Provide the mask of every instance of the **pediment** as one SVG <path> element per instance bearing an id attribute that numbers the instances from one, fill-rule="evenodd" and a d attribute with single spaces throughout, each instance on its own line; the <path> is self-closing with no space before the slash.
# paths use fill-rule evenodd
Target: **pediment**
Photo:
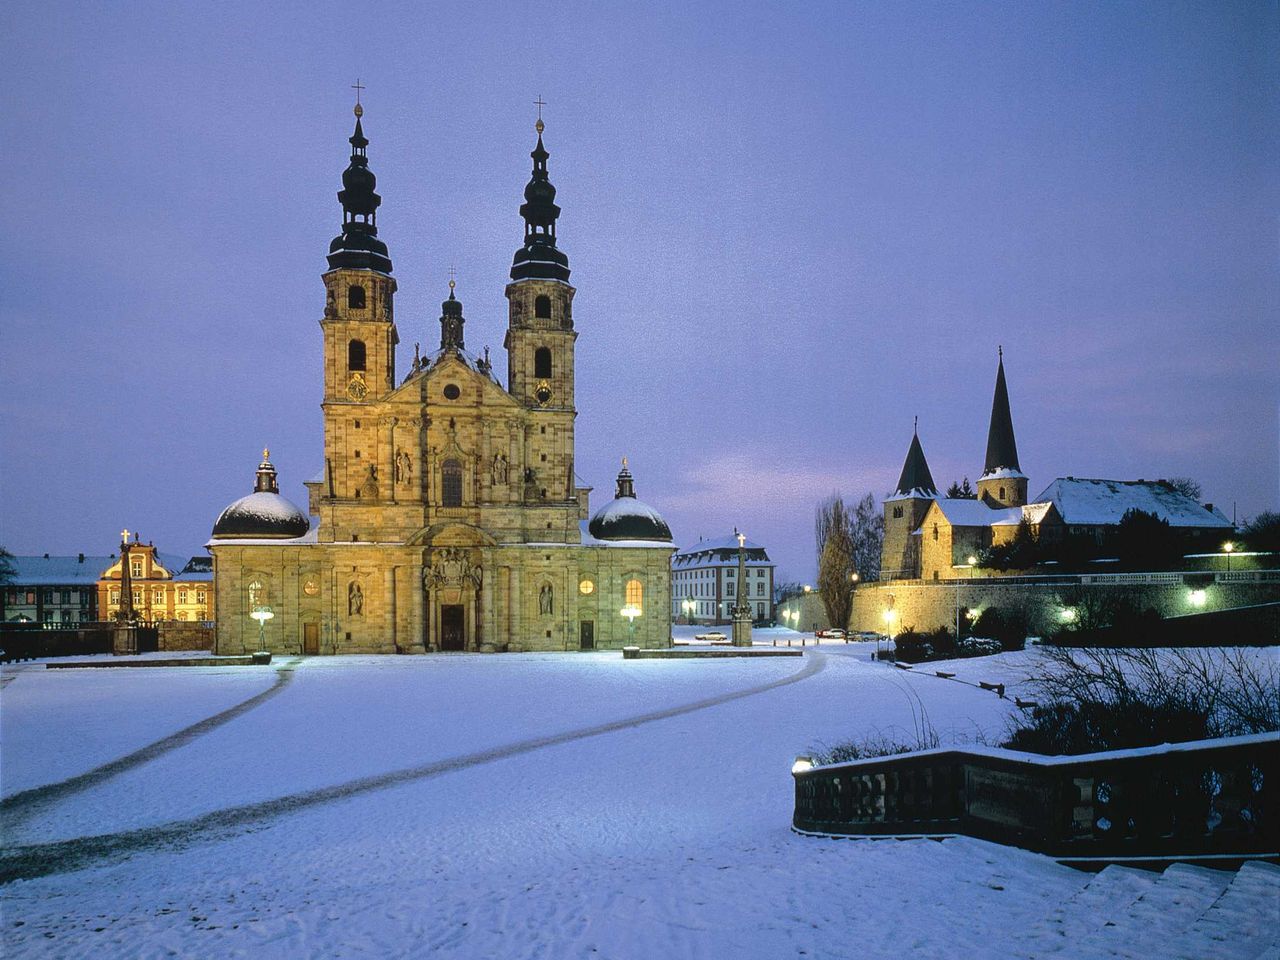
<path id="1" fill-rule="evenodd" d="M 439 547 L 446 546 L 459 546 L 472 547 L 497 545 L 497 540 L 481 528 L 472 524 L 456 520 L 446 520 L 421 529 L 406 540 L 406 545 Z"/>

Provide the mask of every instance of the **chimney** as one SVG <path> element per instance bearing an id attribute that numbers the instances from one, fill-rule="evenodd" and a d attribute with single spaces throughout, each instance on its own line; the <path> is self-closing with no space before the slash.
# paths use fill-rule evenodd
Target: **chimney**
<path id="1" fill-rule="evenodd" d="M 78 563 L 83 564 L 85 560 L 85 555 L 81 552 L 78 556 Z"/>

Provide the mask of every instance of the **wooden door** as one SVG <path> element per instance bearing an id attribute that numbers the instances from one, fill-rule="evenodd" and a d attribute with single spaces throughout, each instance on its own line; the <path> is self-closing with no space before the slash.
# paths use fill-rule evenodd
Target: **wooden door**
<path id="1" fill-rule="evenodd" d="M 303 651 L 304 655 L 315 655 L 319 654 L 319 623 L 305 623 L 303 626 L 304 631 L 303 642 Z"/>
<path id="2" fill-rule="evenodd" d="M 590 650 L 594 649 L 594 621 L 580 621 L 580 650 Z"/>

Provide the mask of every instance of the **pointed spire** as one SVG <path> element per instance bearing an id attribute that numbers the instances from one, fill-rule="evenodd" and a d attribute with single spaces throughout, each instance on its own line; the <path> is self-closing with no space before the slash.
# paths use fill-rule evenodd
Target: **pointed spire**
<path id="1" fill-rule="evenodd" d="M 917 431 L 913 432 L 913 436 L 895 492 L 895 496 L 937 497 L 937 489 L 926 461 L 918 435 L 918 418 L 916 418 Z"/>
<path id="2" fill-rule="evenodd" d="M 352 148 L 348 167 L 342 175 L 343 188 L 337 195 L 343 209 L 342 233 L 332 241 L 328 261 L 330 268 L 367 268 L 390 274 L 392 267 L 386 244 L 377 238 L 376 218 L 381 199 L 375 191 L 376 177 L 369 168 L 366 150 L 369 142 L 362 129 L 363 108 L 358 99 L 353 112 L 356 118 L 354 131 L 349 140 Z"/>
<path id="3" fill-rule="evenodd" d="M 1001 470 L 1021 471 L 1012 421 L 1009 398 L 1003 362 L 1002 345 L 998 350 L 999 361 L 991 414 L 984 470 L 984 475 L 989 475 Z"/>
<path id="4" fill-rule="evenodd" d="M 542 135 L 545 127 L 541 117 L 542 102 L 539 97 L 539 118 L 535 126 L 537 137 L 536 146 L 530 155 L 534 162 L 531 178 L 524 191 L 525 201 L 518 210 L 525 221 L 524 245 L 516 252 L 510 275 L 512 280 L 533 279 L 552 279 L 567 282 L 570 274 L 567 256 L 556 247 L 556 228 L 560 207 L 555 203 L 556 189 L 550 182 L 547 166 L 549 155 L 543 143 Z"/>

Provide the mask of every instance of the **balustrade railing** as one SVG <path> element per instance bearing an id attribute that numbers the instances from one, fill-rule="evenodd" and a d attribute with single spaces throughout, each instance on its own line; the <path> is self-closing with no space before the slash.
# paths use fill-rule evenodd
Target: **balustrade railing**
<path id="1" fill-rule="evenodd" d="M 1064 757 L 1047 757 L 998 749 L 934 750 L 793 771 L 796 792 L 793 825 L 799 832 L 843 836 L 939 836 L 965 834 L 1042 852 L 1064 861 L 1136 861 L 1182 859 L 1280 858 L 1280 733 Z"/>

